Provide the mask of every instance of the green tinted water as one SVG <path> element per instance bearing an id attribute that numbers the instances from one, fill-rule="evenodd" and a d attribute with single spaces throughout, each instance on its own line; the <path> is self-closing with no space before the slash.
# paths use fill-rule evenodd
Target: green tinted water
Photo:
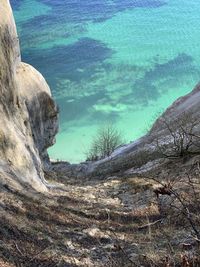
<path id="1" fill-rule="evenodd" d="M 173 0 L 165 1 L 167 4 L 154 8 L 147 5 L 141 8 L 127 8 L 121 11 L 113 12 L 108 19 L 103 19 L 97 23 L 91 20 L 86 20 L 80 10 L 80 23 L 73 8 L 68 11 L 63 7 L 63 14 L 56 14 L 55 1 L 53 6 L 41 1 L 24 0 L 19 8 L 15 13 L 22 40 L 22 45 L 25 59 L 41 70 L 53 88 L 53 93 L 61 109 L 61 130 L 57 137 L 57 144 L 48 151 L 52 158 L 68 160 L 74 162 L 82 161 L 85 157 L 85 153 L 97 128 L 108 121 L 112 121 L 122 130 L 127 141 L 134 140 L 146 132 L 156 115 L 165 109 L 177 98 L 191 91 L 199 80 L 200 70 L 200 23 L 198 11 L 200 6 L 200 1 Z M 55 15 L 60 16 L 60 20 L 56 19 L 56 23 L 52 24 L 47 20 L 46 13 L 55 20 Z M 31 19 L 40 16 L 40 23 L 36 24 L 31 24 Z M 71 20 L 66 19 L 70 11 L 73 15 Z M 72 1 L 70 6 L 74 7 L 76 1 Z M 29 20 L 28 26 L 23 24 Z M 90 5 L 86 11 L 90 12 Z"/>

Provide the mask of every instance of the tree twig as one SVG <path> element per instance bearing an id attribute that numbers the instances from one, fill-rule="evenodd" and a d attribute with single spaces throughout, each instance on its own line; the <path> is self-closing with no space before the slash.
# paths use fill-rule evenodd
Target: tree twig
<path id="1" fill-rule="evenodd" d="M 24 255 L 20 249 L 19 248 L 16 242 L 14 240 L 14 244 L 17 250 L 20 254 L 21 256 L 25 256 Z"/>
<path id="2" fill-rule="evenodd" d="M 160 219 L 151 223 L 146 224 L 138 227 L 138 230 L 142 230 L 147 228 L 160 222 L 161 224 L 162 220 L 163 219 Z"/>

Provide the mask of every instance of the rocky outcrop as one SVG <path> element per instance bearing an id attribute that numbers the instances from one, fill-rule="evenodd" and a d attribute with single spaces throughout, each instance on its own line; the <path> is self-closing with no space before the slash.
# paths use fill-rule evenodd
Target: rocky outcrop
<path id="1" fill-rule="evenodd" d="M 50 90 L 42 75 L 36 71 L 33 67 L 21 62 L 19 42 L 11 8 L 8 0 L 1 0 L 0 31 L 0 110 L 1 114 L 0 119 L 0 169 L 1 183 L 8 183 L 20 189 L 26 184 L 37 190 L 43 191 L 48 190 L 43 175 L 43 169 L 44 159 L 48 159 L 47 152 L 47 148 L 53 144 L 55 135 L 58 129 L 58 111 L 56 105 L 52 99 Z"/>

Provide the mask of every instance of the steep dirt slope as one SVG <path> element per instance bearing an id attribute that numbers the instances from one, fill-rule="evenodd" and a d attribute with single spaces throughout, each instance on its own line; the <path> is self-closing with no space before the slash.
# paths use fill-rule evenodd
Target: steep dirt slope
<path id="1" fill-rule="evenodd" d="M 48 179 L 65 183 L 62 194 L 45 195 L 29 191 L 29 196 L 13 191 L 8 188 L 1 188 L 0 197 L 1 214 L 0 223 L 0 259 L 7 266 L 25 266 L 30 267 L 59 266 L 68 267 L 83 266 L 98 267 L 102 266 L 113 267 L 143 266 L 148 267 L 157 266 L 170 267 L 174 266 L 189 267 L 195 267 L 200 266 L 199 249 L 199 243 L 195 238 L 195 234 L 184 213 L 172 207 L 179 207 L 179 203 L 174 196 L 161 196 L 157 199 L 153 191 L 159 184 L 152 179 L 139 177 L 127 177 L 121 178 L 111 177 L 102 181 L 94 180 L 82 181 L 67 177 L 61 172 L 52 172 L 47 174 Z M 184 193 L 184 198 L 192 195 L 187 185 L 176 175 L 177 181 L 172 188 L 179 194 Z M 187 178 L 180 168 L 180 162 L 172 163 L 171 167 L 170 178 L 174 173 L 172 169 L 176 168 L 184 179 Z M 199 226 L 198 204 L 197 200 L 190 213 L 198 218 L 195 223 Z M 200 196 L 200 184 L 194 191 Z M 165 181 L 166 177 L 160 177 L 161 181 Z M 184 265 L 186 260 L 189 265 Z M 165 167 L 170 170 L 169 166 Z"/>

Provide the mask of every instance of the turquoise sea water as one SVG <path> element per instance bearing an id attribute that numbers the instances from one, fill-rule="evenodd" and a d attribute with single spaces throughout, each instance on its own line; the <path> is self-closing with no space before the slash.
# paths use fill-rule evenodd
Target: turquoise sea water
<path id="1" fill-rule="evenodd" d="M 91 141 L 92 137 L 99 126 L 108 122 L 113 122 L 123 133 L 127 142 L 136 139 L 146 132 L 156 115 L 167 107 L 177 98 L 191 91 L 200 80 L 200 23 L 199 16 L 200 0 L 191 0 L 88 0 L 12 0 L 18 31 L 21 39 L 22 59 L 36 67 L 45 76 L 60 107 L 60 132 L 57 137 L 57 144 L 49 150 L 51 158 L 79 162 L 85 158 L 85 152 Z"/>

